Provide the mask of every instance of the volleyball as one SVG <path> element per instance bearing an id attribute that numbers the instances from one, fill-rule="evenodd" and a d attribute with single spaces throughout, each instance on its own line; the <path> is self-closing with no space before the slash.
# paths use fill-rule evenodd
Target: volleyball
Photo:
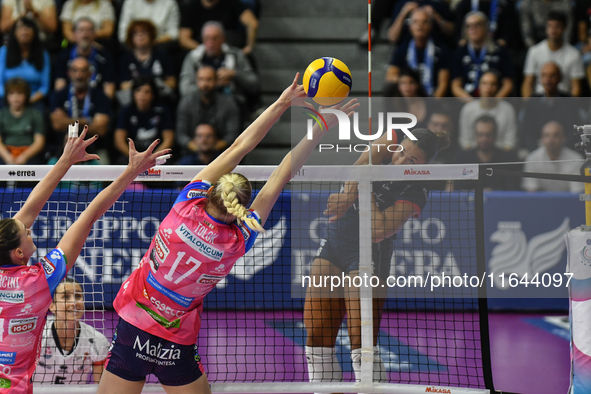
<path id="1" fill-rule="evenodd" d="M 307 96 L 312 98 L 316 102 L 321 105 L 326 106 L 334 105 L 342 101 L 349 94 L 352 83 L 352 77 L 349 68 L 341 61 L 335 58 L 328 57 L 324 57 L 315 60 L 309 65 L 305 71 L 303 79 L 303 86 Z"/>

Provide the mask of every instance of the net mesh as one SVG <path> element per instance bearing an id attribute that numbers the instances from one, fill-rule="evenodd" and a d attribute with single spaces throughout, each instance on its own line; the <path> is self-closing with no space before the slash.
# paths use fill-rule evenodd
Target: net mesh
<path id="1" fill-rule="evenodd" d="M 327 180 L 333 178 L 358 181 L 362 175 L 339 168 L 313 176 L 295 178 L 281 194 L 265 226 L 268 234 L 259 236 L 252 250 L 237 262 L 232 271 L 205 299 L 201 331 L 196 343 L 207 375 L 215 391 L 265 392 L 257 383 L 277 384 L 298 382 L 297 392 L 332 391 L 338 386 L 335 378 L 325 387 L 307 385 L 309 377 L 305 348 L 310 342 L 305 316 L 305 281 L 323 239 L 328 239 L 328 222 L 324 213 L 329 195 L 339 192 L 343 182 Z M 376 341 L 386 374 L 382 383 L 420 386 L 417 392 L 425 392 L 425 386 L 444 386 L 485 389 L 485 370 L 480 333 L 481 323 L 477 288 L 460 288 L 446 294 L 434 292 L 429 288 L 388 287 L 378 296 L 386 299 Z M 180 189 L 199 169 L 167 166 L 155 183 L 146 181 L 133 184 L 120 199 L 95 225 L 70 275 L 83 287 L 85 310 L 81 320 L 111 341 L 118 318 L 111 305 L 122 283 L 139 263 L 160 223 L 169 211 Z M 392 246 L 386 274 L 396 278 L 444 274 L 452 276 L 477 273 L 475 227 L 474 190 L 445 191 L 439 174 L 436 181 L 420 181 L 430 191 L 423 208 L 402 226 Z M 67 176 L 73 181 L 61 183 L 32 228 L 39 258 L 56 245 L 65 231 L 96 195 L 121 169 L 106 167 L 72 171 Z M 92 369 L 81 371 L 82 363 L 98 360 L 107 353 L 105 347 L 98 350 L 95 358 L 83 354 L 76 362 L 47 367 L 60 358 L 53 349 L 41 351 L 41 362 L 33 379 L 50 393 L 49 383 L 82 383 L 93 382 Z M 340 319 L 334 320 L 336 357 L 345 382 L 355 382 L 351 351 L 358 346 L 361 327 L 351 323 L 351 316 L 339 310 Z M 1 196 L 2 218 L 13 216 L 27 198 L 32 184 L 3 183 Z M 272 168 L 237 168 L 252 180 L 254 190 L 260 190 Z M 398 175 L 377 174 L 372 178 L 374 191 L 385 183 L 399 189 Z M 456 167 L 449 174 L 461 176 L 462 170 Z M 157 378 L 150 376 L 147 383 L 157 383 Z M 363 305 L 363 301 L 352 297 L 350 301 Z M 77 182 L 81 176 L 94 182 Z M 41 177 L 47 169 L 38 168 L 37 172 Z M 294 386 L 281 389 L 294 392 Z M 60 376 L 71 376 L 58 382 Z M 340 304 L 339 298 L 329 300 Z"/>

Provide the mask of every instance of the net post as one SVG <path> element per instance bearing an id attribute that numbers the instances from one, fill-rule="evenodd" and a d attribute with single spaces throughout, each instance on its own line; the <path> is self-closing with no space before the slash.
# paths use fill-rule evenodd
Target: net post
<path id="1" fill-rule="evenodd" d="M 587 226 L 591 226 L 591 201 L 587 200 L 586 199 L 585 204 L 586 224 Z M 585 195 L 591 195 L 591 179 L 590 177 L 590 182 L 586 182 L 585 185 Z M 584 168 L 584 175 L 587 176 L 591 176 L 591 171 L 589 167 Z"/>
<path id="2" fill-rule="evenodd" d="M 474 201 L 475 226 L 476 238 L 476 259 L 478 275 L 481 278 L 486 272 L 486 257 L 484 243 L 485 238 L 484 223 L 484 201 L 483 194 L 487 168 L 483 165 L 479 165 L 478 181 L 476 181 Z M 478 307 L 481 349 L 483 366 L 483 377 L 486 388 L 491 390 L 491 394 L 495 392 L 492 371 L 492 366 L 490 346 L 490 339 L 488 315 L 488 308 L 487 289 L 485 285 L 478 288 Z"/>
<path id="3" fill-rule="evenodd" d="M 360 391 L 367 392 L 373 392 L 373 301 L 372 288 L 363 283 L 359 293 L 360 298 L 361 336 L 361 364 Z M 368 278 L 372 273 L 372 251 L 371 228 L 372 224 L 371 183 L 368 179 L 358 179 L 360 237 L 359 238 L 360 247 L 359 276 Z"/>

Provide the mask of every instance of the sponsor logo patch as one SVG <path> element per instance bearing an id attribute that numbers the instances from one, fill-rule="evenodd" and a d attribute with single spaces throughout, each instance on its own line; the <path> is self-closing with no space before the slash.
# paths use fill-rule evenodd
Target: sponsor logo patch
<path id="1" fill-rule="evenodd" d="M 31 331 L 35 329 L 37 325 L 37 321 L 38 317 L 29 317 L 31 318 L 15 319 L 11 319 L 9 322 L 9 334 L 22 334 Z"/>
<path id="2" fill-rule="evenodd" d="M 250 238 L 250 232 L 242 222 L 238 227 L 242 233 L 244 238 L 245 242 Z"/>
<path id="3" fill-rule="evenodd" d="M 176 229 L 177 235 L 187 244 L 202 255 L 210 259 L 215 261 L 219 261 L 223 258 L 224 252 L 203 241 L 187 227 L 183 224 Z"/>
<path id="4" fill-rule="evenodd" d="M 135 357 L 148 361 L 156 363 L 159 365 L 173 365 L 177 364 L 172 360 L 180 360 L 181 354 L 181 349 L 177 348 L 173 345 L 169 348 L 163 348 L 161 344 L 151 344 L 148 338 L 143 344 L 137 335 L 132 348 L 137 351 Z"/>
<path id="5" fill-rule="evenodd" d="M 16 353 L 17 352 L 6 352 L 0 351 L 0 364 L 8 365 L 12 365 L 15 363 Z"/>
<path id="6" fill-rule="evenodd" d="M 138 175 L 138 178 L 144 177 L 151 178 L 160 178 L 161 176 L 161 170 L 152 168 L 150 168 L 150 169 Z"/>
<path id="7" fill-rule="evenodd" d="M 15 291 L 0 291 L 0 301 L 11 303 L 23 303 L 25 299 L 24 292 L 23 290 L 19 290 Z"/>
<path id="8" fill-rule="evenodd" d="M 187 192 L 187 198 L 189 199 L 202 198 L 207 196 L 207 192 L 203 190 L 192 189 Z"/>
<path id="9" fill-rule="evenodd" d="M 156 252 L 156 254 L 160 262 L 163 262 L 169 254 L 170 252 L 169 248 L 166 245 L 160 236 L 160 234 L 157 234 L 155 239 L 155 243 L 154 248 Z"/>
<path id="10" fill-rule="evenodd" d="M 147 281 L 155 290 L 166 296 L 178 304 L 186 308 L 190 306 L 194 298 L 186 297 L 171 290 L 160 284 L 152 274 L 150 271 L 148 275 Z"/>
<path id="11" fill-rule="evenodd" d="M 45 271 L 47 275 L 51 275 L 55 270 L 55 265 L 49 260 L 45 257 L 43 257 L 40 262 L 41 262 L 42 266 Z"/>
<path id="12" fill-rule="evenodd" d="M 217 283 L 225 278 L 225 276 L 212 275 L 206 274 L 202 274 L 197 281 L 197 283 L 204 284 L 217 284 Z"/>

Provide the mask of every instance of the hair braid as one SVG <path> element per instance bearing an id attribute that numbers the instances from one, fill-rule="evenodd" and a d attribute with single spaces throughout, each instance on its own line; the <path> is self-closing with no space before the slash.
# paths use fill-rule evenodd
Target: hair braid
<path id="1" fill-rule="evenodd" d="M 214 193 L 210 200 L 220 209 L 224 208 L 228 214 L 234 215 L 239 223 L 243 222 L 252 229 L 262 233 L 266 232 L 256 219 L 248 217 L 248 211 L 245 206 L 250 199 L 251 193 L 251 188 L 250 183 L 242 174 L 231 173 L 221 176 L 214 187 Z"/>

